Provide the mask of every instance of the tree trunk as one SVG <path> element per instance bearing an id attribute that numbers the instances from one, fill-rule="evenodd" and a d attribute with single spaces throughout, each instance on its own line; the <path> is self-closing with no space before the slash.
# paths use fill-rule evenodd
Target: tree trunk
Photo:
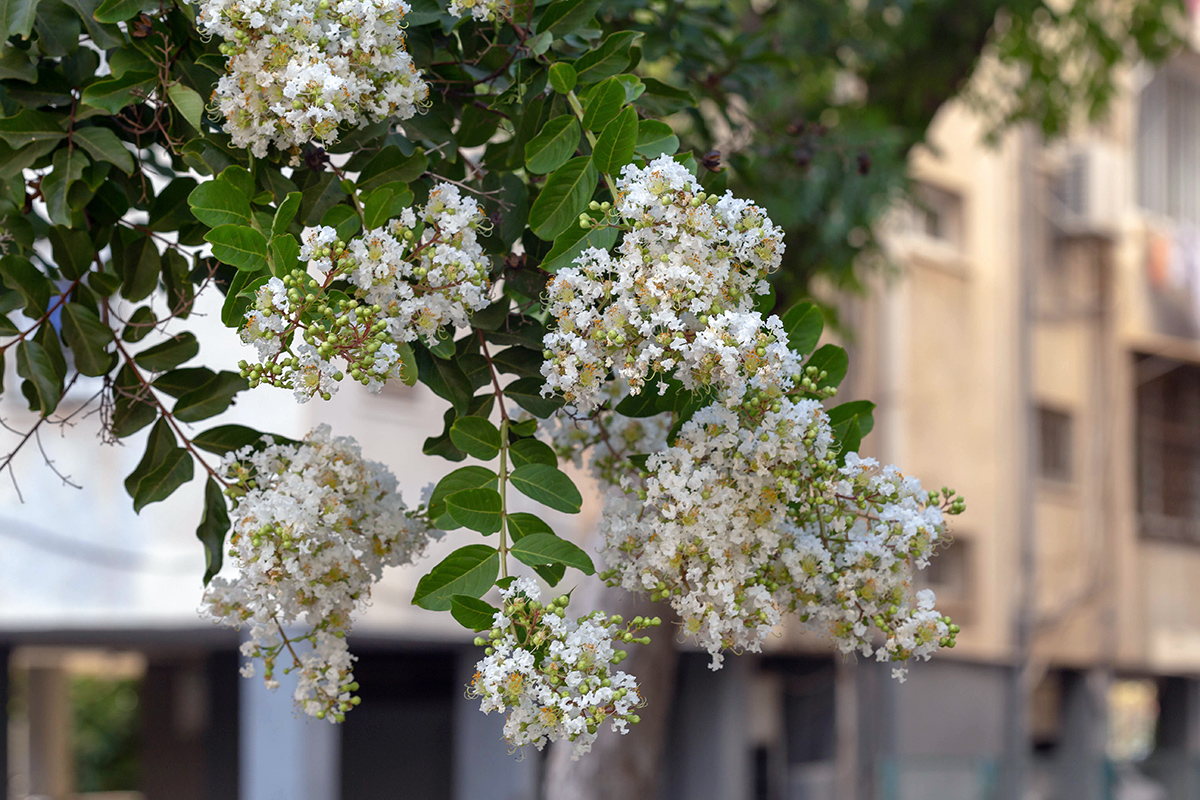
<path id="1" fill-rule="evenodd" d="M 633 645 L 628 648 L 629 657 L 618 668 L 635 676 L 646 705 L 637 712 L 642 720 L 622 736 L 603 725 L 591 752 L 576 761 L 571 760 L 572 747 L 566 742 L 555 743 L 548 756 L 542 795 L 543 800 L 609 800 L 613 798 L 651 798 L 655 796 L 669 723 L 675 684 L 678 656 L 675 644 L 675 628 L 669 607 L 615 588 L 607 587 L 597 581 L 588 581 L 578 589 L 571 606 L 583 609 L 599 609 L 609 613 L 618 613 L 628 619 L 638 615 L 662 617 L 663 626 L 646 631 L 651 637 L 650 645 Z"/>

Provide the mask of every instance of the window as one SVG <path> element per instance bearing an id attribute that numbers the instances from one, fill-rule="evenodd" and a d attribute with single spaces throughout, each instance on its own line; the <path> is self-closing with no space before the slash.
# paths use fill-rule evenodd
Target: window
<path id="1" fill-rule="evenodd" d="M 919 184 L 914 187 L 912 201 L 900 210 L 900 228 L 904 233 L 914 234 L 960 249 L 963 242 L 963 203 L 961 195 L 929 184 Z"/>
<path id="2" fill-rule="evenodd" d="M 974 547 L 972 540 L 957 532 L 948 546 L 938 548 L 926 568 L 917 573 L 918 587 L 931 589 L 936 594 L 938 608 L 953 618 L 957 624 L 968 622 L 971 616 L 970 594 L 973 583 L 972 559 Z"/>
<path id="3" fill-rule="evenodd" d="M 1138 112 L 1137 163 L 1138 202 L 1143 209 L 1177 221 L 1200 225 L 1200 84 L 1177 67 L 1168 67 L 1157 74 L 1140 94 Z"/>
<path id="4" fill-rule="evenodd" d="M 1137 419 L 1138 499 L 1142 534 L 1149 537 L 1200 543 L 1200 367 L 1166 358 L 1142 356 L 1138 360 Z"/>
<path id="5" fill-rule="evenodd" d="M 1038 408 L 1039 443 L 1039 473 L 1042 478 L 1062 482 L 1070 481 L 1073 477 L 1072 436 L 1073 419 L 1071 413 L 1043 406 Z"/>

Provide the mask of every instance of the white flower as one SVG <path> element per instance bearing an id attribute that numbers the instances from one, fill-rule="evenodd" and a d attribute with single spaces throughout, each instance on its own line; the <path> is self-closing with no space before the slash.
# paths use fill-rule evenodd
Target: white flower
<path id="1" fill-rule="evenodd" d="M 348 438 L 330 438 L 328 426 L 320 426 L 299 444 L 273 444 L 268 437 L 260 448 L 246 447 L 226 457 L 223 466 L 234 489 L 229 548 L 239 570 L 236 579 L 214 578 L 205 592 L 201 612 L 230 627 L 249 626 L 249 637 L 241 648 L 244 655 L 263 660 L 266 683 L 273 685 L 277 658 L 298 659 L 300 678 L 294 699 L 306 714 L 336 721 L 355 703 L 351 656 L 345 642 L 354 610 L 366 602 L 384 567 L 412 563 L 423 551 L 429 538 L 438 534 L 408 511 L 396 489 L 396 478 L 381 465 L 361 458 L 358 445 Z M 284 630 L 303 623 L 308 632 L 284 639 Z M 250 664 L 242 671 L 248 678 L 256 672 Z"/>

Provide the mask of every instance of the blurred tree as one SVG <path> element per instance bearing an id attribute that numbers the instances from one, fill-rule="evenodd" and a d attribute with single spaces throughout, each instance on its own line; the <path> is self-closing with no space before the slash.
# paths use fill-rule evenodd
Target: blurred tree
<path id="1" fill-rule="evenodd" d="M 977 111 L 991 140 L 1016 123 L 1031 122 L 1049 137 L 1064 133 L 1073 121 L 1102 119 L 1116 93 L 1122 68 L 1142 60 L 1160 62 L 1182 47 L 1187 18 L 1183 0 L 1079 0 L 1073 3 L 1047 3 L 1040 0 L 810 0 L 795 3 L 782 0 L 621 0 L 606 5 L 609 26 L 643 31 L 641 73 L 677 85 L 686 85 L 702 102 L 694 108 L 681 99 L 674 122 L 685 144 L 699 153 L 717 150 L 706 162 L 711 180 L 764 203 L 789 234 L 785 268 L 777 279 L 781 308 L 804 292 L 814 276 L 821 275 L 843 288 L 857 288 L 854 263 L 878 250 L 872 225 L 905 188 L 907 153 L 925 139 L 935 114 L 951 100 L 960 99 Z"/>
<path id="2" fill-rule="evenodd" d="M 72 739 L 76 769 L 77 789 L 82 792 L 130 791 L 138 788 L 139 711 L 138 704 L 138 682 L 133 680 L 109 680 L 92 677 L 76 677 L 71 681 L 70 694 L 73 716 Z"/>

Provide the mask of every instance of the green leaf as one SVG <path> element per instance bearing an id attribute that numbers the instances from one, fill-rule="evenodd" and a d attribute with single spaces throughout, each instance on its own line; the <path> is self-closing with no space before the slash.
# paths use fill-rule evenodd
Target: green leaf
<path id="1" fill-rule="evenodd" d="M 557 467 L 558 459 L 552 448 L 543 442 L 533 438 L 519 439 L 510 445 L 509 454 L 514 467 L 532 463 L 539 463 Z"/>
<path id="2" fill-rule="evenodd" d="M 92 84 L 85 88 L 81 97 L 83 103 L 103 110 L 114 115 L 130 104 L 144 100 L 156 85 L 158 79 L 157 75 L 140 72 L 130 72 L 119 78 L 104 80 Z"/>
<path id="3" fill-rule="evenodd" d="M 226 410 L 233 401 L 234 395 L 249 388 L 249 382 L 237 373 L 226 371 L 222 371 L 210 382 L 179 397 L 172 412 L 177 419 L 184 422 L 194 422 L 209 418 Z"/>
<path id="4" fill-rule="evenodd" d="M 124 364 L 118 372 L 115 381 L 115 398 L 112 422 L 113 434 L 118 438 L 125 438 L 155 421 L 158 415 L 156 407 L 145 398 L 148 392 L 141 384 L 138 378 L 138 374 L 130 364 Z"/>
<path id="5" fill-rule="evenodd" d="M 106 0 L 95 10 L 94 17 L 97 21 L 104 23 L 116 23 L 125 21 L 139 14 L 144 8 L 148 7 L 145 0 Z"/>
<path id="6" fill-rule="evenodd" d="M 562 397 L 555 396 L 544 397 L 540 391 L 544 385 L 544 380 L 540 377 L 518 378 L 503 389 L 505 396 L 513 400 L 522 408 L 537 417 L 543 419 L 547 418 L 563 405 Z"/>
<path id="7" fill-rule="evenodd" d="M 873 429 L 873 415 L 874 403 L 867 401 L 851 401 L 829 409 L 828 414 L 835 439 L 841 446 L 837 462 L 844 464 L 846 454 L 859 451 L 862 439 Z"/>
<path id="8" fill-rule="evenodd" d="M 585 110 L 582 122 L 584 128 L 593 131 L 600 131 L 613 119 L 618 115 L 625 103 L 625 89 L 621 82 L 614 78 L 609 78 L 595 86 L 583 100 Z"/>
<path id="9" fill-rule="evenodd" d="M 643 33 L 632 31 L 619 31 L 608 36 L 599 47 L 586 53 L 575 62 L 574 67 L 577 73 L 579 83 L 583 85 L 592 84 L 616 75 L 624 71 L 631 61 L 630 49 Z"/>
<path id="10" fill-rule="evenodd" d="M 73 135 L 72 140 L 88 152 L 94 160 L 111 163 L 127 175 L 133 174 L 135 163 L 132 154 L 122 145 L 120 140 L 114 132 L 106 128 L 93 126 L 76 129 Z"/>
<path id="11" fill-rule="evenodd" d="M 172 370 L 161 375 L 152 382 L 152 386 L 157 390 L 176 398 L 192 390 L 203 386 L 216 378 L 216 373 L 206 367 L 192 367 Z"/>
<path id="12" fill-rule="evenodd" d="M 540 369 L 543 359 L 541 352 L 526 347 L 514 346 L 507 348 L 492 356 L 493 365 L 501 372 L 526 377 L 541 377 Z"/>
<path id="13" fill-rule="evenodd" d="M 153 241 L 148 238 L 141 238 L 136 245 L 128 248 L 120 266 L 123 273 L 121 293 L 126 299 L 136 302 L 146 298 L 157 288 L 162 266 L 162 258 Z"/>
<path id="14" fill-rule="evenodd" d="M 806 302 L 797 305 L 788 310 L 782 319 L 784 329 L 787 333 L 789 348 L 801 355 L 806 355 L 814 350 L 822 332 L 824 322 L 821 312 L 811 303 Z"/>
<path id="15" fill-rule="evenodd" d="M 265 436 L 261 432 L 245 426 L 230 424 L 216 427 L 200 433 L 192 439 L 193 445 L 206 451 L 222 456 L 229 452 L 237 450 L 249 445 L 257 444 Z M 274 437 L 277 441 L 280 437 Z"/>
<path id="16" fill-rule="evenodd" d="M 206 567 L 203 580 L 206 586 L 222 567 L 226 535 L 231 527 L 224 495 L 219 485 L 211 476 L 206 481 L 203 516 L 196 532 L 197 537 L 203 544 L 206 556 Z"/>
<path id="17" fill-rule="evenodd" d="M 536 236 L 545 241 L 551 241 L 572 224 L 578 224 L 578 217 L 586 209 L 598 182 L 598 173 L 589 156 L 573 158 L 551 174 L 542 190 L 531 207 L 529 222 Z"/>
<path id="18" fill-rule="evenodd" d="M 446 497 L 446 508 L 451 517 L 462 526 L 486 535 L 500 530 L 503 517 L 502 510 L 502 499 L 496 490 L 489 488 L 477 488 L 458 491 Z"/>
<path id="19" fill-rule="evenodd" d="M 353 208 L 348 205 L 335 205 L 329 209 L 322 219 L 320 225 L 334 228 L 338 239 L 347 243 L 361 228 L 361 220 Z"/>
<path id="20" fill-rule="evenodd" d="M 295 238 L 290 234 L 282 234 L 273 237 L 270 243 L 274 275 L 280 276 L 296 268 L 299 259 L 300 247 Z"/>
<path id="21" fill-rule="evenodd" d="M 205 235 L 204 240 L 212 244 L 213 256 L 222 262 L 236 267 L 240 270 L 252 272 L 259 271 L 267 266 L 267 242 L 263 234 L 252 228 L 241 225 L 225 224 L 212 229 Z"/>
<path id="22" fill-rule="evenodd" d="M 38 410 L 43 417 L 47 416 L 55 410 L 61 397 L 62 389 L 62 379 L 55 368 L 50 353 L 38 342 L 27 339 L 20 342 L 17 348 L 17 369 L 19 375 L 29 381 L 35 392 Z"/>
<path id="23" fill-rule="evenodd" d="M 56 226 L 49 228 L 46 234 L 51 244 L 54 263 L 64 277 L 74 280 L 88 272 L 96 255 L 96 247 L 86 232 Z"/>
<path id="24" fill-rule="evenodd" d="M 528 497 L 549 507 L 567 513 L 579 513 L 582 503 L 582 498 L 578 490 L 568 476 L 553 466 L 535 463 L 523 465 L 514 469 L 508 478 L 512 485 Z"/>
<path id="25" fill-rule="evenodd" d="M 638 132 L 635 152 L 644 157 L 651 159 L 663 154 L 672 155 L 678 150 L 680 142 L 673 130 L 667 123 L 656 120 L 641 120 L 638 125 Z"/>
<path id="26" fill-rule="evenodd" d="M 563 115 L 548 121 L 537 136 L 525 145 L 525 157 L 527 169 L 534 174 L 544 174 L 552 172 L 557 169 L 573 156 L 580 144 L 581 131 L 578 120 L 572 115 Z"/>
<path id="27" fill-rule="evenodd" d="M 443 477 L 436 485 L 429 502 L 429 516 L 438 527 L 442 527 L 440 518 L 446 513 L 445 498 L 454 493 L 464 490 L 490 486 L 495 487 L 498 483 L 497 475 L 491 470 L 485 467 L 474 465 L 457 469 Z M 454 523 L 450 529 L 459 525 L 452 518 L 446 522 Z"/>
<path id="28" fill-rule="evenodd" d="M 458 595 L 478 598 L 488 591 L 496 579 L 499 568 L 499 553 L 494 548 L 480 544 L 466 546 L 455 551 L 448 556 L 419 581 L 412 603 L 433 611 L 445 611 L 451 609 L 451 598 Z"/>
<path id="29" fill-rule="evenodd" d="M 431 389 L 438 396 L 451 402 L 460 414 L 466 414 L 473 392 L 473 388 L 468 378 L 459 366 L 452 361 L 437 358 L 430 354 L 427 348 L 422 347 L 414 348 L 419 380 Z"/>
<path id="30" fill-rule="evenodd" d="M 401 365 L 400 376 L 401 381 L 408 386 L 414 386 L 418 380 L 419 371 L 416 362 L 416 356 L 410 344 L 406 342 L 398 346 L 398 351 Z"/>
<path id="31" fill-rule="evenodd" d="M 167 419 L 159 418 L 152 428 L 148 437 L 144 453 L 137 466 L 125 479 L 124 485 L 131 498 L 136 496 L 138 487 L 141 481 L 166 461 L 171 452 L 177 449 L 177 439 Z"/>
<path id="32" fill-rule="evenodd" d="M 520 541 L 523 537 L 535 534 L 545 534 L 554 535 L 553 530 L 543 521 L 535 515 L 527 513 L 516 513 L 508 515 L 507 521 L 507 531 L 513 543 Z M 566 567 L 559 563 L 533 565 L 533 570 L 551 586 L 556 586 L 565 575 Z"/>
<path id="33" fill-rule="evenodd" d="M 114 339 L 112 330 L 102 322 L 96 313 L 89 308 L 77 302 L 71 302 L 63 305 L 62 324 L 62 337 L 73 353 L 76 369 L 85 376 L 98 376 L 106 374 L 115 366 L 116 356 L 105 349 Z"/>
<path id="34" fill-rule="evenodd" d="M 825 372 L 826 376 L 822 378 L 815 378 L 814 381 L 818 388 L 829 387 L 836 387 L 846 375 L 848 364 L 848 358 L 844 349 L 836 345 L 828 344 L 816 350 L 805 364 L 805 368 L 814 367 L 820 372 Z"/>
<path id="35" fill-rule="evenodd" d="M 481 599 L 465 595 L 455 595 L 450 598 L 451 606 L 450 610 L 453 618 L 466 628 L 475 631 L 482 631 L 490 629 L 493 625 L 496 613 L 500 611 Z"/>
<path id="36" fill-rule="evenodd" d="M 174 83 L 167 87 L 167 94 L 171 103 L 197 132 L 201 131 L 201 126 L 204 110 L 204 103 L 200 95 L 194 90 L 182 84 Z"/>
<path id="37" fill-rule="evenodd" d="M 577 74 L 575 68 L 567 63 L 560 62 L 550 65 L 548 76 L 551 85 L 555 92 L 559 94 L 566 94 L 573 90 L 577 83 Z"/>
<path id="38" fill-rule="evenodd" d="M 382 187 L 371 193 L 364 204 L 364 225 L 367 230 L 373 230 L 381 227 L 389 220 L 394 193 L 390 188 Z"/>
<path id="39" fill-rule="evenodd" d="M 601 4 L 600 0 L 557 0 L 549 5 L 537 22 L 537 33 L 551 32 L 556 38 L 561 38 L 574 31 L 593 19 Z"/>
<path id="40" fill-rule="evenodd" d="M 185 483 L 189 482 L 193 477 L 194 464 L 191 456 L 185 448 L 176 448 L 168 453 L 161 464 L 139 481 L 134 497 L 134 512 L 138 512 L 148 504 L 164 500 Z"/>
<path id="41" fill-rule="evenodd" d="M 135 355 L 133 360 L 144 369 L 154 372 L 164 372 L 174 368 L 196 356 L 199 351 L 199 345 L 194 335 L 189 332 L 183 332 L 174 336 L 170 339 L 145 350 Z"/>
<path id="42" fill-rule="evenodd" d="M 571 542 L 549 533 L 534 533 L 523 537 L 512 544 L 510 551 L 517 559 L 528 565 L 533 566 L 552 563 L 557 563 L 576 568 L 588 575 L 595 574 L 594 566 L 588 554 Z"/>
<path id="43" fill-rule="evenodd" d="M 0 79 L 10 79 L 33 83 L 37 78 L 37 71 L 35 65 L 30 61 L 27 53 L 14 47 L 1 47 L 0 52 Z M 0 22 L 0 27 L 5 23 Z"/>
<path id="44" fill-rule="evenodd" d="M 54 153 L 52 162 L 53 172 L 42 180 L 41 188 L 46 204 L 48 217 L 52 223 L 70 228 L 74 223 L 72 211 L 67 202 L 67 196 L 72 184 L 80 180 L 89 161 L 83 149 L 61 148 Z"/>
<path id="45" fill-rule="evenodd" d="M 199 184 L 187 198 L 187 202 L 196 218 L 211 228 L 227 225 L 251 225 L 252 215 L 248 197 L 227 181 L 216 179 Z"/>
<path id="46" fill-rule="evenodd" d="M 5 286 L 18 292 L 24 299 L 24 314 L 34 320 L 47 311 L 55 286 L 26 258 L 15 255 L 0 257 L 0 276 Z"/>
<path id="47" fill-rule="evenodd" d="M 26 109 L 11 117 L 0 119 L 0 139 L 14 149 L 20 149 L 33 142 L 57 142 L 66 138 L 59 119 L 49 114 L 31 109 Z"/>
<path id="48" fill-rule="evenodd" d="M 458 418 L 450 429 L 450 437 L 455 446 L 473 457 L 486 461 L 493 459 L 498 455 L 502 443 L 500 431 L 488 420 L 475 416 Z"/>
<path id="49" fill-rule="evenodd" d="M 411 155 L 406 155 L 395 144 L 385 147 L 362 169 L 357 184 L 360 192 L 367 192 L 393 182 L 408 183 L 414 181 L 424 173 L 428 167 L 428 158 L 422 150 L 416 148 Z"/>
<path id="50" fill-rule="evenodd" d="M 2 12 L 0 19 L 0 26 L 4 31 L 3 39 L 7 40 L 11 36 L 19 36 L 26 40 L 30 37 L 36 16 L 39 0 L 4 0 L 0 5 Z"/>
<path id="51" fill-rule="evenodd" d="M 144 338 L 152 331 L 157 323 L 154 313 L 149 306 L 140 306 L 130 316 L 121 334 L 121 339 L 126 342 L 135 343 Z"/>
<path id="52" fill-rule="evenodd" d="M 622 168 L 633 159 L 638 133 L 638 113 L 633 107 L 626 107 L 617 117 L 607 124 L 597 140 L 592 156 L 594 164 L 599 171 L 609 174 L 619 174 Z"/>
<path id="53" fill-rule="evenodd" d="M 289 192 L 283 201 L 279 203 L 273 218 L 271 229 L 272 238 L 285 234 L 299 210 L 303 195 L 299 192 Z"/>

